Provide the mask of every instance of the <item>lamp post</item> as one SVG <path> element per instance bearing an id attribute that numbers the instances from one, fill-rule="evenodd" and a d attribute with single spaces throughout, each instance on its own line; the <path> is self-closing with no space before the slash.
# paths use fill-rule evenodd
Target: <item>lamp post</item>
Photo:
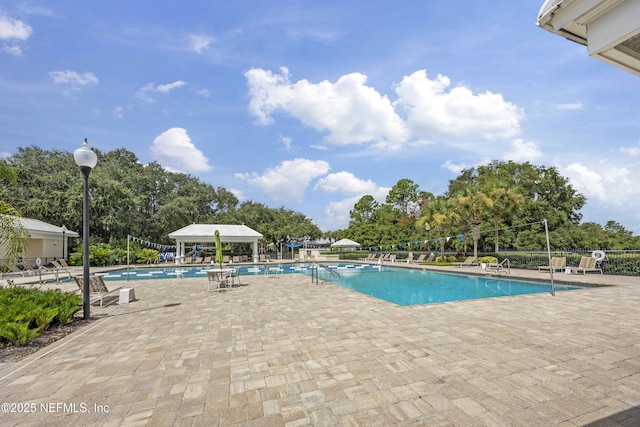
<path id="1" fill-rule="evenodd" d="M 67 229 L 65 225 L 62 225 L 61 229 L 63 238 L 62 237 L 63 249 L 63 254 L 62 259 L 66 260 L 65 255 L 66 255 L 65 252 L 66 243 L 65 236 Z"/>
<path id="2" fill-rule="evenodd" d="M 74 150 L 74 160 L 79 165 L 84 178 L 83 222 L 83 312 L 85 321 L 90 319 L 90 297 L 89 274 L 89 205 L 88 182 L 89 175 L 91 171 L 97 164 L 97 155 L 90 148 L 86 138 L 80 148 Z"/>

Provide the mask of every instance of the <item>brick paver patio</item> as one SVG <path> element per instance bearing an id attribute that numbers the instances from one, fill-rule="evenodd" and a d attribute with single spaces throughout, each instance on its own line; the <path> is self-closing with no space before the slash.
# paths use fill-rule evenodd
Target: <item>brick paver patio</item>
<path id="1" fill-rule="evenodd" d="M 67 426 L 72 425 L 134 426 L 138 425 L 367 426 L 525 426 L 640 425 L 640 279 L 590 275 L 585 280 L 619 285 L 550 294 L 540 294 L 407 307 L 400 307 L 331 284 L 315 285 L 304 275 L 283 275 L 278 277 L 242 276 L 242 286 L 224 292 L 207 292 L 206 279 L 172 279 L 130 282 L 138 300 L 127 305 L 91 308 L 96 322 L 20 362 L 0 364 L 1 425 Z"/>

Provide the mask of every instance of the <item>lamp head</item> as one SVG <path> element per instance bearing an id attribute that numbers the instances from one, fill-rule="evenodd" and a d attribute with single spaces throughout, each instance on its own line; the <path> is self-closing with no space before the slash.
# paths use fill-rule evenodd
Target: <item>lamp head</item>
<path id="1" fill-rule="evenodd" d="M 81 147 L 74 151 L 74 159 L 77 164 L 81 167 L 87 167 L 92 169 L 96 166 L 97 162 L 97 156 L 95 152 L 91 150 L 86 138 L 85 138 L 84 142 Z"/>

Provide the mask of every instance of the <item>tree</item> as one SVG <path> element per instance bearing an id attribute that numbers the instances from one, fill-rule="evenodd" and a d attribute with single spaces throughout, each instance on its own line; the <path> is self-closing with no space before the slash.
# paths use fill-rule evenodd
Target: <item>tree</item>
<path id="1" fill-rule="evenodd" d="M 441 256 L 441 260 L 445 261 L 444 250 L 446 236 L 447 226 L 456 221 L 458 217 L 458 213 L 454 209 L 454 207 L 450 200 L 441 196 L 435 198 L 430 202 L 424 205 L 421 212 L 422 216 L 417 220 L 416 225 L 419 229 L 424 229 L 427 225 L 432 229 L 436 229 L 439 237 Z"/>
<path id="2" fill-rule="evenodd" d="M 349 226 L 354 226 L 355 227 L 370 223 L 372 220 L 374 213 L 379 207 L 378 202 L 370 195 L 366 195 L 361 197 L 350 212 L 350 218 L 351 218 Z"/>
<path id="3" fill-rule="evenodd" d="M 453 198 L 453 203 L 458 210 L 458 215 L 468 217 L 471 224 L 472 232 L 472 236 L 474 244 L 474 257 L 478 257 L 478 241 L 480 237 L 482 220 L 484 215 L 490 212 L 493 207 L 493 200 L 477 187 L 467 187 L 464 191 Z"/>
<path id="4" fill-rule="evenodd" d="M 524 205 L 525 201 L 524 197 L 511 188 L 504 188 L 496 186 L 489 190 L 489 196 L 493 202 L 493 205 L 490 209 L 493 219 L 495 246 L 495 252 L 499 253 L 499 226 L 501 216 L 510 214 L 519 208 Z"/>
<path id="5" fill-rule="evenodd" d="M 0 258 L 3 262 L 0 267 L 16 262 L 23 252 L 29 234 L 18 219 L 21 215 L 20 212 L 4 200 L 0 200 Z M 4 162 L 0 162 L 0 180 L 4 185 L 13 186 L 17 185 L 17 174 L 15 169 L 9 166 Z"/>
<path id="6" fill-rule="evenodd" d="M 389 192 L 386 198 L 386 202 L 392 205 L 400 210 L 402 216 L 408 216 L 410 212 L 410 206 L 412 202 L 417 202 L 419 195 L 418 190 L 419 186 L 409 179 L 400 179 L 392 188 Z"/>

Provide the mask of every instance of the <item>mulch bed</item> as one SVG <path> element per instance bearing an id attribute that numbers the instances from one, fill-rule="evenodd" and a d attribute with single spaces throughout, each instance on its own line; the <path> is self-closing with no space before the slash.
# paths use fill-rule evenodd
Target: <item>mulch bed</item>
<path id="1" fill-rule="evenodd" d="M 4 339 L 0 339 L 0 363 L 17 362 L 45 347 L 49 346 L 69 334 L 89 324 L 93 319 L 86 320 L 82 319 L 75 319 L 71 324 L 65 325 L 57 325 L 50 328 L 43 332 L 28 344 L 24 346 L 17 346 Z"/>

